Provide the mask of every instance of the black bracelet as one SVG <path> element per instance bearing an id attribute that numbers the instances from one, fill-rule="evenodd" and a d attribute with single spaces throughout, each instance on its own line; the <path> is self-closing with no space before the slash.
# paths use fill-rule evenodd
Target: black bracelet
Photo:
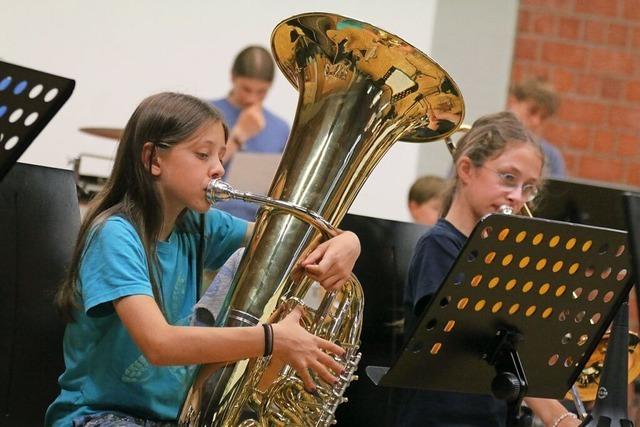
<path id="1" fill-rule="evenodd" d="M 265 338 L 264 351 L 263 357 L 267 357 L 271 356 L 273 349 L 273 328 L 271 324 L 267 323 L 266 323 L 261 326 L 263 326 Z"/>

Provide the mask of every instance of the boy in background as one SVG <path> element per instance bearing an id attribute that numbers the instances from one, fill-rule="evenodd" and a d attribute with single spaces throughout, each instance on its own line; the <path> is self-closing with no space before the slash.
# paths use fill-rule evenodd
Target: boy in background
<path id="1" fill-rule="evenodd" d="M 560 103 L 559 96 L 548 82 L 538 78 L 531 78 L 518 83 L 511 88 L 508 100 L 507 107 L 516 116 L 541 144 L 545 154 L 547 173 L 548 177 L 566 177 L 566 172 L 565 162 L 561 151 L 542 136 L 542 131 L 545 121 L 556 113 Z"/>
<path id="2" fill-rule="evenodd" d="M 411 187 L 409 191 L 408 200 L 408 208 L 414 222 L 419 224 L 430 225 L 435 224 L 440 216 L 446 184 L 446 179 L 432 175 L 426 175 L 417 179 Z"/>

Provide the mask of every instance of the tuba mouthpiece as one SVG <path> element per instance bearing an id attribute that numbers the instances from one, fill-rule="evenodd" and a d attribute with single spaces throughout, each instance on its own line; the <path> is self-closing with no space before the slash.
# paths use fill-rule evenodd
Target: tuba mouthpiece
<path id="1" fill-rule="evenodd" d="M 209 182 L 205 191 L 207 201 L 212 205 L 216 202 L 221 201 L 228 200 L 233 198 L 234 189 L 227 183 L 217 178 L 213 179 Z"/>

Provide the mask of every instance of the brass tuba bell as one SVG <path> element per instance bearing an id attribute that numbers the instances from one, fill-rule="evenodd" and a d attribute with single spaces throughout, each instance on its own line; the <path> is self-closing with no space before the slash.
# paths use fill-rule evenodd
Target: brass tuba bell
<path id="1" fill-rule="evenodd" d="M 234 363 L 210 375 L 212 369 L 202 368 L 182 408 L 180 424 L 192 426 L 257 426 L 276 425 L 325 426 L 334 422 L 333 414 L 357 366 L 363 303 L 362 289 L 355 278 L 340 291 L 327 293 L 316 306 L 308 302 L 312 282 L 301 275 L 297 263 L 329 233 L 322 224 L 337 227 L 374 167 L 398 139 L 416 142 L 426 142 L 441 139 L 455 132 L 463 120 L 464 104 L 457 86 L 443 69 L 424 54 L 400 38 L 364 22 L 332 14 L 310 13 L 292 17 L 278 24 L 272 35 L 272 50 L 279 68 L 300 93 L 298 108 L 289 139 L 268 195 L 268 200 L 288 203 L 294 211 L 277 203 L 268 204 L 259 211 L 253 236 L 245 251 L 220 314 L 225 326 L 244 326 L 281 319 L 294 305 L 306 306 L 305 327 L 320 337 L 339 342 L 347 351 L 345 362 L 347 373 L 335 386 L 318 381 L 317 394 L 311 395 L 304 390 L 301 381 L 290 367 L 277 365 L 265 358 Z M 257 199 L 229 190 L 227 196 Z M 304 220 L 309 216 L 324 219 L 310 223 Z M 209 196 L 219 187 L 212 184 Z"/>

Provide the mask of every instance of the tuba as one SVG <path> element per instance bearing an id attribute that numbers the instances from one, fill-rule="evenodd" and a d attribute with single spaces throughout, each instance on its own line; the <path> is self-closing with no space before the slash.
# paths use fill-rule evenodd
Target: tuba
<path id="1" fill-rule="evenodd" d="M 272 50 L 278 67 L 300 93 L 297 111 L 288 142 L 267 197 L 258 197 L 211 183 L 206 193 L 209 199 L 234 197 L 265 203 L 258 214 L 253 235 L 241 260 L 220 316 L 219 326 L 247 326 L 280 320 L 296 305 L 304 306 L 303 326 L 320 337 L 336 342 L 346 350 L 345 369 L 337 384 L 330 385 L 315 377 L 317 393 L 309 394 L 291 367 L 282 365 L 272 358 L 261 358 L 237 362 L 218 369 L 211 366 L 202 366 L 184 402 L 179 420 L 182 426 L 261 426 L 274 425 L 325 426 L 334 422 L 334 412 L 355 372 L 360 356 L 358 352 L 364 300 L 361 286 L 354 277 L 339 291 L 325 293 L 301 273 L 298 263 L 326 237 L 332 235 L 374 167 L 397 140 L 425 142 L 441 139 L 453 133 L 462 122 L 465 107 L 459 90 L 447 73 L 427 56 L 400 38 L 366 23 L 334 14 L 308 13 L 289 18 L 277 25 L 272 34 Z"/>

